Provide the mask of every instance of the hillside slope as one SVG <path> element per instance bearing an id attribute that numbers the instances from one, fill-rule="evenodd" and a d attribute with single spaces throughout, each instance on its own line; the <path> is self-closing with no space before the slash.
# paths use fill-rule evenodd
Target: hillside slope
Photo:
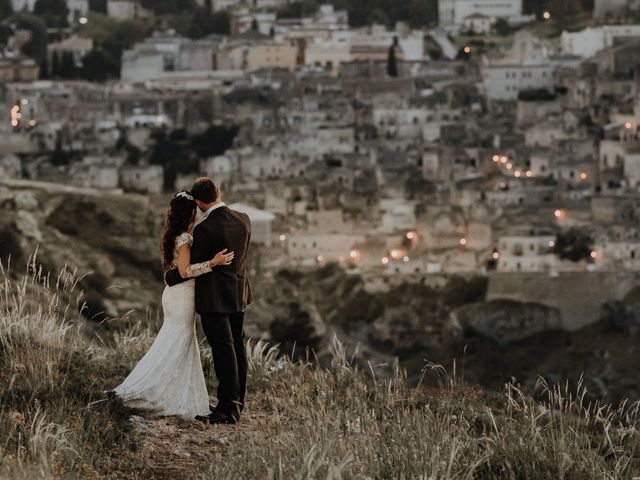
<path id="1" fill-rule="evenodd" d="M 248 414 L 238 426 L 208 427 L 149 416 L 126 408 L 116 400 L 108 400 L 101 392 L 121 381 L 153 339 L 153 332 L 121 323 L 106 334 L 90 327 L 64 299 L 74 297 L 75 277 L 63 271 L 53 288 L 36 274 L 14 282 L 3 273 L 0 282 L 0 446 L 0 478 L 97 478 L 130 479 L 144 478 L 289 479 L 431 478 L 506 479 L 632 479 L 640 473 L 640 418 L 637 405 L 613 409 L 583 402 L 583 390 L 571 391 L 543 385 L 544 400 L 536 402 L 511 385 L 495 393 L 466 386 L 444 376 L 441 389 L 411 388 L 399 368 L 389 378 L 377 378 L 377 366 L 361 371 L 339 341 L 329 344 L 330 361 L 324 369 L 310 362 L 292 363 L 261 343 L 250 345 Z M 443 374 L 441 367 L 434 367 L 425 374 Z M 208 373 L 210 358 L 203 356 Z"/>

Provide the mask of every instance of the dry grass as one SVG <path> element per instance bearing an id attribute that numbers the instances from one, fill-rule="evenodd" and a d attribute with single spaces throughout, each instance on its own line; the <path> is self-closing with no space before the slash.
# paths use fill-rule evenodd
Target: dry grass
<path id="1" fill-rule="evenodd" d="M 453 374 L 450 378 L 441 367 L 425 368 L 425 375 L 442 375 L 441 389 L 410 388 L 403 372 L 395 365 L 393 377 L 378 377 L 375 366 L 359 371 L 353 357 L 336 338 L 327 353 L 332 362 L 321 368 L 316 361 L 292 363 L 264 342 L 248 342 L 250 383 L 250 410 L 255 413 L 249 429 L 222 427 L 220 437 L 242 430 L 241 441 L 222 442 L 212 450 L 212 459 L 198 463 L 199 478 L 251 479 L 630 479 L 640 476 L 640 418 L 637 405 L 610 406 L 584 403 L 584 387 L 575 392 L 539 381 L 540 397 L 535 401 L 511 384 L 498 394 L 466 386 Z M 148 457 L 140 455 L 141 435 L 128 420 L 132 412 L 116 402 L 105 400 L 101 392 L 118 384 L 152 341 L 154 331 L 131 322 L 122 322 L 129 327 L 105 331 L 88 328 L 77 311 L 76 276 L 66 270 L 53 280 L 44 278 L 32 261 L 29 274 L 16 281 L 0 270 L 0 478 L 152 478 Z M 204 433 L 195 428 L 183 431 L 181 438 Z M 210 362 L 205 348 L 204 362 Z"/>

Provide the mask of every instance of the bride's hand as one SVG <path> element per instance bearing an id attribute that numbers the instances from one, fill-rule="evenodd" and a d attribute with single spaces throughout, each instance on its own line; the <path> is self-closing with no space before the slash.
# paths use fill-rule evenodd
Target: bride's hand
<path id="1" fill-rule="evenodd" d="M 227 249 L 224 249 L 216 254 L 214 258 L 209 262 L 212 268 L 221 265 L 225 266 L 231 264 L 234 257 L 234 252 L 227 253 Z"/>

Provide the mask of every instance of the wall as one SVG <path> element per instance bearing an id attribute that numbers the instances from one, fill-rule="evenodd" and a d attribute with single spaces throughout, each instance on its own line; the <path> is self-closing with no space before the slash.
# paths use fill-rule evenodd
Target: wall
<path id="1" fill-rule="evenodd" d="M 640 272 L 566 272 L 554 277 L 544 273 L 493 273 L 489 275 L 489 282 L 486 300 L 507 299 L 523 302 L 539 303 L 556 308 L 561 312 L 561 327 L 568 330 L 577 330 L 600 319 L 602 312 L 602 305 L 606 302 L 620 300 L 634 287 L 640 285 Z"/>

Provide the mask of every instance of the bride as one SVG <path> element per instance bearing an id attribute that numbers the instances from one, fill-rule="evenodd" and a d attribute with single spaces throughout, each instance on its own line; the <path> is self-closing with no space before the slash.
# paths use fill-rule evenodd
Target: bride
<path id="1" fill-rule="evenodd" d="M 164 270 L 177 267 L 182 277 L 191 279 L 172 287 L 166 286 L 162 296 L 162 305 L 164 313 L 164 322 L 151 347 L 124 381 L 110 393 L 121 398 L 128 406 L 152 411 L 160 415 L 175 415 L 189 419 L 209 412 L 209 400 L 200 358 L 195 326 L 195 282 L 194 277 L 208 273 L 217 266 L 230 264 L 234 256 L 233 252 L 220 251 L 211 261 L 190 265 L 190 249 L 193 239 L 191 235 L 196 213 L 196 204 L 190 193 L 182 191 L 176 194 L 171 201 L 166 217 L 161 249 Z"/>

